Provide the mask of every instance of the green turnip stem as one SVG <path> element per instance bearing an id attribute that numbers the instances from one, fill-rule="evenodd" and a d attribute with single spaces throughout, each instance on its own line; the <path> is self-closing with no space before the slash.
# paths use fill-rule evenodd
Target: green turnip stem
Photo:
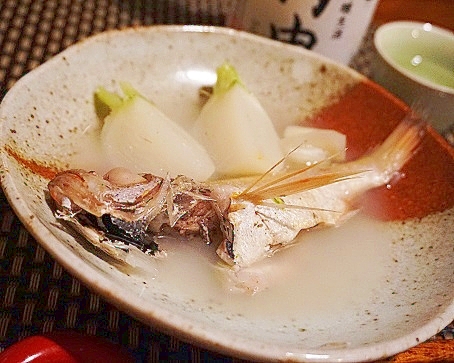
<path id="1" fill-rule="evenodd" d="M 126 82 L 121 82 L 120 85 L 122 91 L 125 97 L 122 97 L 116 93 L 109 91 L 102 86 L 98 87 L 95 93 L 99 100 L 106 106 L 111 110 L 115 110 L 125 105 L 125 103 L 132 99 L 136 97 L 140 97 L 146 99 L 146 98 L 137 91 L 130 83 Z M 148 99 L 147 101 L 151 103 Z"/>
<path id="2" fill-rule="evenodd" d="M 213 89 L 213 94 L 222 94 L 228 91 L 237 84 L 242 85 L 240 86 L 245 87 L 240 78 L 235 68 L 228 63 L 224 63 L 224 64 L 217 68 L 217 81 Z"/>

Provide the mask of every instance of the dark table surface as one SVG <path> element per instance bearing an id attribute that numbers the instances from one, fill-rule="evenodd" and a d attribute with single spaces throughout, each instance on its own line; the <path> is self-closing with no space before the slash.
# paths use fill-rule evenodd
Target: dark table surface
<path id="1" fill-rule="evenodd" d="M 177 361 L 195 361 L 241 362 L 236 358 L 223 356 L 205 349 L 186 343 L 143 324 L 114 307 L 70 275 L 37 243 L 20 222 L 0 191 L 0 352 L 10 345 L 27 336 L 59 330 L 74 330 L 85 334 L 105 337 L 128 348 L 140 362 Z M 116 0 L 0 0 L 0 99 L 20 77 L 75 42 L 91 35 L 110 29 L 140 25 L 163 24 L 198 24 L 223 25 L 224 18 L 218 3 L 208 0 L 191 0 L 191 6 L 181 6 L 181 1 L 147 0 L 126 1 Z M 371 51 L 370 38 L 373 31 L 372 26 L 360 51 L 351 66 L 367 75 Z M 454 326 L 452 323 L 431 340 L 452 340 L 454 335 Z"/>

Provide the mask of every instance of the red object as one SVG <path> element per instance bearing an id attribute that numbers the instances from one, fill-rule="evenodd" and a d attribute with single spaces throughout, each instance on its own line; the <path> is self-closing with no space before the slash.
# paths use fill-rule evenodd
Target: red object
<path id="1" fill-rule="evenodd" d="M 53 333 L 28 337 L 11 346 L 0 354 L 0 363 L 87 363 L 107 362 L 112 363 L 132 363 L 135 361 L 133 357 L 127 350 L 120 346 L 100 337 L 85 335 L 74 332 L 57 332 Z"/>

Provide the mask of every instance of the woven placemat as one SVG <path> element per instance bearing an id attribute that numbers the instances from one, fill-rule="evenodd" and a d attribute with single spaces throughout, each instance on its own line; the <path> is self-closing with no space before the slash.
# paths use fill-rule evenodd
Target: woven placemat
<path id="1" fill-rule="evenodd" d="M 27 336 L 59 330 L 73 330 L 90 335 L 102 336 L 129 349 L 137 358 L 138 362 L 181 361 L 245 362 L 238 359 L 223 356 L 181 341 L 174 337 L 162 333 L 137 321 L 114 307 L 70 275 L 39 245 L 20 222 L 8 204 L 4 195 L 0 191 L 0 352 L 10 345 Z M 166 0 L 140 0 L 132 1 L 110 0 L 0 0 L 0 100 L 9 88 L 23 75 L 75 42 L 93 34 L 109 29 L 140 25 L 163 24 L 199 24 L 224 25 L 223 9 L 220 2 L 205 0 L 170 1 Z M 370 44 L 370 34 L 351 65 L 368 75 Z M 454 339 L 454 325 L 451 324 L 433 339 Z"/>

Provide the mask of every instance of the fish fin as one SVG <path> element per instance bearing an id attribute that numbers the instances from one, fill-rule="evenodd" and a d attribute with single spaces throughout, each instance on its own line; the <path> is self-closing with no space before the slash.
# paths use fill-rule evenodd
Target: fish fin
<path id="1" fill-rule="evenodd" d="M 426 130 L 426 123 L 422 121 L 417 114 L 411 111 L 399 124 L 385 140 L 385 141 L 380 145 L 367 157 L 377 170 L 383 175 L 386 182 L 389 182 L 395 173 L 401 169 L 411 158 L 417 151 Z"/>
<path id="2" fill-rule="evenodd" d="M 78 221 L 77 218 L 66 218 L 64 220 L 66 225 L 79 235 L 74 237 L 83 247 L 89 251 L 97 251 L 104 255 L 104 256 L 97 254 L 100 257 L 111 259 L 117 263 L 129 265 L 127 264 L 126 259 L 129 247 L 125 246 L 127 248 L 121 248 L 117 247 L 106 239 L 103 238 L 103 234 L 96 231 L 89 227 L 85 226 Z M 77 238 L 78 236 L 83 238 Z"/>
<path id="3" fill-rule="evenodd" d="M 313 168 L 317 167 L 337 157 L 340 153 L 336 153 L 325 159 L 288 173 L 275 177 L 268 181 L 264 184 L 260 185 L 260 182 L 264 180 L 268 176 L 269 176 L 274 169 L 281 164 L 294 152 L 304 144 L 302 143 L 297 146 L 291 150 L 282 158 L 275 164 L 263 174 L 257 178 L 254 182 L 237 195 L 238 198 L 251 192 L 257 193 L 260 190 L 262 190 L 270 186 L 275 185 L 280 182 L 289 179 L 306 172 Z"/>
<path id="4" fill-rule="evenodd" d="M 284 163 L 286 159 L 302 145 L 302 144 L 298 145 L 298 146 L 291 150 L 283 157 L 271 167 L 264 173 L 257 178 L 253 183 L 246 188 L 240 193 L 237 195 L 240 196 L 246 194 L 252 190 L 263 180 L 269 175 L 271 174 L 273 170 L 283 163 Z M 302 169 L 301 169 L 296 172 L 301 173 L 309 169 L 314 166 L 315 166 L 315 164 Z M 268 182 L 266 185 L 267 185 L 274 182 Z M 263 184 L 262 187 L 264 187 Z M 277 179 L 272 179 L 275 180 Z"/>
<path id="5" fill-rule="evenodd" d="M 345 171 L 340 172 L 311 176 L 300 179 L 293 179 L 293 175 L 289 175 L 288 177 L 283 177 L 273 183 L 269 183 L 266 187 L 240 194 L 241 198 L 248 200 L 254 203 L 258 203 L 263 200 L 290 195 L 331 184 L 337 182 L 357 177 L 364 171 L 355 172 Z"/>

